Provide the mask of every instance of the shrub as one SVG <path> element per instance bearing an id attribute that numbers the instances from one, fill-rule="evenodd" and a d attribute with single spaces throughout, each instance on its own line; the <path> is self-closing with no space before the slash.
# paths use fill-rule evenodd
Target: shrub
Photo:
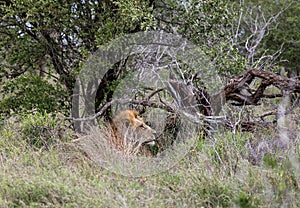
<path id="1" fill-rule="evenodd" d="M 58 85 L 54 86 L 40 76 L 36 75 L 27 74 L 19 77 L 11 81 L 7 81 L 0 90 L 0 94 L 2 98 L 0 102 L 0 115 L 6 116 L 12 113 L 19 113 L 31 111 L 33 108 L 39 112 L 52 112 L 57 111 L 66 112 L 69 107 L 69 103 L 66 98 L 67 91 Z"/>

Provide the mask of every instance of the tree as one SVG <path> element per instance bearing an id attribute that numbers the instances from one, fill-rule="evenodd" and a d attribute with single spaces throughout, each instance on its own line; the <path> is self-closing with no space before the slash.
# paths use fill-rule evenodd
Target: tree
<path id="1" fill-rule="evenodd" d="M 65 97 L 66 91 L 58 85 L 54 86 L 38 75 L 23 75 L 25 76 L 20 76 L 13 80 L 7 83 L 1 90 L 2 99 L 0 101 L 0 114 L 7 115 L 13 112 L 19 114 L 26 111 L 37 110 L 43 112 L 56 112 L 54 111 L 68 112 L 70 107 L 68 102 L 65 102 Z"/>
<path id="2" fill-rule="evenodd" d="M 263 43 L 263 47 L 267 49 L 271 52 L 275 52 L 282 48 L 282 52 L 280 56 L 280 65 L 284 67 L 288 71 L 290 76 L 300 76 L 300 68 L 298 63 L 300 62 L 300 41 L 299 43 L 300 37 L 299 31 L 300 29 L 300 1 L 282 0 L 277 3 L 273 3 L 274 7 L 268 7 L 266 5 L 263 9 L 273 9 L 269 12 L 277 13 L 283 10 L 282 14 L 278 18 L 278 20 L 276 29 L 270 32 L 269 36 L 267 36 Z M 269 1 L 263 1 L 265 6 L 268 2 Z"/>
<path id="3" fill-rule="evenodd" d="M 27 1 L 12 0 L 5 3 L 1 9 L 2 20 L 0 29 L 2 34 L 1 49 L 2 64 L 13 71 L 2 70 L 2 73 L 7 76 L 13 76 L 19 74 L 14 70 L 28 70 L 36 67 L 42 58 L 46 57 L 50 68 L 54 70 L 49 73 L 56 73 L 61 76 L 61 81 L 71 90 L 74 81 L 72 77 L 80 67 L 80 62 L 84 60 L 92 53 L 96 50 L 98 46 L 105 43 L 114 38 L 124 34 L 142 30 L 141 28 L 146 28 L 152 17 L 147 18 L 143 11 L 150 7 L 147 2 L 141 1 L 94 1 L 47 1 L 25 0 Z M 135 13 L 129 15 L 125 12 L 136 2 L 137 9 Z M 17 62 L 18 66 L 15 66 Z"/>
<path id="4" fill-rule="evenodd" d="M 300 24 L 299 17 L 299 2 L 291 0 L 267 1 L 253 1 L 235 1 L 234 3 L 235 7 L 239 14 L 234 27 L 232 31 L 236 31 L 233 37 L 236 46 L 238 47 L 241 54 L 248 59 L 248 66 L 278 72 L 280 68 L 284 67 L 286 71 L 298 73 L 299 69 L 298 63 L 299 61 L 299 32 L 298 34 Z"/>
<path id="5" fill-rule="evenodd" d="M 1 66 L 0 73 L 0 82 L 4 84 L 20 76 L 30 73 L 36 73 L 42 75 L 48 74 L 47 80 L 63 86 L 69 91 L 65 99 L 69 99 L 74 87 L 75 77 L 81 67 L 81 63 L 86 60 L 88 56 L 97 50 L 97 47 L 120 35 L 145 29 L 151 21 L 151 16 L 148 17 L 139 11 L 149 12 L 147 8 L 151 8 L 151 1 L 112 1 L 108 0 L 104 1 L 64 1 L 11 0 L 2 4 L 0 11 L 1 17 L 0 32 L 1 36 L 0 45 L 0 62 Z M 135 13 L 125 18 L 126 11 L 132 4 L 136 4 L 137 8 Z"/>
<path id="6" fill-rule="evenodd" d="M 251 68 L 268 70 L 285 66 L 273 61 L 281 54 L 274 52 L 283 38 L 287 44 L 296 44 L 296 47 L 291 47 L 287 50 L 290 54 L 298 51 L 297 40 L 298 17 L 294 12 L 298 11 L 296 7 L 288 6 L 281 10 L 282 0 L 268 11 L 265 2 L 257 1 L 263 6 L 255 5 L 248 1 L 243 2 L 239 5 L 233 2 L 208 0 L 209 1 L 191 0 L 184 1 L 168 0 L 153 0 L 143 1 L 139 0 L 72 1 L 62 1 L 11 0 L 6 2 L 1 6 L 0 13 L 2 18 L 0 26 L 1 39 L 0 44 L 1 84 L 12 86 L 8 84 L 11 80 L 20 81 L 17 77 L 24 77 L 33 76 L 29 80 L 34 78 L 36 74 L 43 77 L 44 81 L 36 82 L 43 85 L 45 80 L 58 89 L 62 88 L 69 93 L 65 95 L 66 100 L 70 99 L 74 86 L 76 76 L 81 69 L 84 61 L 100 47 L 111 40 L 126 34 L 130 34 L 142 31 L 162 30 L 174 34 L 182 36 L 200 47 L 210 59 L 213 68 L 220 73 L 220 79 L 225 80 L 233 75 L 242 74 L 246 69 Z M 115 91 L 116 87 L 125 76 L 135 68 L 139 70 L 147 70 L 133 60 L 138 60 L 139 56 L 132 56 L 113 65 L 107 72 L 97 87 L 96 100 L 96 112 L 112 101 L 112 95 Z M 175 60 L 171 65 L 170 73 L 174 73 L 174 77 L 180 77 L 184 83 L 188 83 L 201 95 L 198 99 L 203 100 L 207 96 L 212 97 L 207 90 L 198 76 L 196 67 L 190 67 L 181 60 Z M 272 29 L 280 28 L 281 22 L 287 20 L 292 23 L 288 28 L 291 32 L 291 36 L 284 36 L 285 27 L 273 33 Z M 149 60 L 155 60 L 157 54 L 151 53 Z M 168 59 L 164 56 L 164 67 L 168 67 Z M 8 91 L 12 94 L 4 96 L 18 95 L 18 91 Z M 289 63 L 298 58 L 295 54 Z M 209 115 L 211 110 L 209 108 L 204 111 Z M 159 89 L 152 89 L 149 95 Z M 80 102 L 73 98 L 74 104 Z M 272 55 L 265 55 L 267 50 Z M 282 58 L 289 58 L 288 54 Z M 50 87 L 45 83 L 45 88 Z M 7 87 L 2 88 L 7 91 Z M 140 93 L 145 95 L 145 91 Z"/>

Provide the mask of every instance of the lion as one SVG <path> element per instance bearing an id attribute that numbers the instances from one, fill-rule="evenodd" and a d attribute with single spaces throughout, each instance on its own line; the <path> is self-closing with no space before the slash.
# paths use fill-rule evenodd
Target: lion
<path id="1" fill-rule="evenodd" d="M 140 150 L 141 146 L 146 144 L 149 145 L 155 145 L 155 139 L 156 139 L 155 135 L 156 131 L 146 124 L 145 123 L 136 110 L 123 110 L 118 115 L 113 118 L 112 122 L 112 126 L 114 137 L 114 143 L 118 145 L 135 154 Z"/>

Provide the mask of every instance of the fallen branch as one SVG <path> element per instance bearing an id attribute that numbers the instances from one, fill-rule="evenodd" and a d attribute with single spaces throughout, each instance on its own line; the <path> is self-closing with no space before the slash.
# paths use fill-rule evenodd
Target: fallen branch
<path id="1" fill-rule="evenodd" d="M 248 69 L 243 75 L 239 76 L 233 78 L 227 86 L 225 86 L 224 91 L 226 101 L 233 101 L 232 104 L 237 106 L 250 105 L 259 105 L 259 101 L 263 98 L 270 98 L 283 97 L 283 94 L 274 94 L 272 95 L 264 94 L 265 89 L 272 85 L 279 89 L 283 92 L 290 93 L 300 93 L 300 80 L 291 78 L 286 78 L 274 73 L 261 70 L 252 69 Z M 249 87 L 256 77 L 262 79 L 260 84 L 255 91 L 254 89 L 249 90 Z M 247 95 L 242 91 L 247 88 Z"/>

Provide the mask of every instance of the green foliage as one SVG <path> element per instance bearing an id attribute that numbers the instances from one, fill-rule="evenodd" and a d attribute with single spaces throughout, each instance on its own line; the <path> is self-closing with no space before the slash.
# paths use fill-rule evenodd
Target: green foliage
<path id="1" fill-rule="evenodd" d="M 29 71 L 46 71 L 49 75 L 59 77 L 53 82 L 63 84 L 70 93 L 73 88 L 76 74 L 80 71 L 83 62 L 102 45 L 117 37 L 127 34 L 148 30 L 162 30 L 183 36 L 194 43 L 199 45 L 212 62 L 214 69 L 223 74 L 229 75 L 238 74 L 246 68 L 249 61 L 244 53 L 244 45 L 235 45 L 235 35 L 235 31 L 238 17 L 238 11 L 243 11 L 250 4 L 247 0 L 243 8 L 231 8 L 235 4 L 224 0 L 220 1 L 211 0 L 205 1 L 195 0 L 179 1 L 171 0 L 143 1 L 139 0 L 83 1 L 59 1 L 13 0 L 2 4 L 0 11 L 1 19 L 0 30 L 1 34 L 0 45 L 0 70 L 1 84 L 5 83 L 4 77 L 9 80 L 14 80 L 19 76 Z M 283 43 L 284 50 L 280 58 L 289 60 L 280 64 L 293 70 L 297 70 L 297 65 L 299 57 L 299 3 L 291 0 L 281 0 L 276 2 L 264 1 L 257 1 L 261 6 L 261 10 L 266 13 L 266 19 L 275 14 L 290 3 L 292 3 L 280 16 L 277 21 L 278 27 L 265 35 L 263 43 L 257 51 L 256 58 L 260 58 L 266 50 L 270 53 L 274 53 Z M 247 33 L 247 26 L 242 24 L 241 28 Z M 41 107 L 43 109 L 50 108 L 50 105 Z M 187 68 L 186 74 L 191 72 Z M 10 100 L 6 104 L 13 104 Z"/>
<path id="2" fill-rule="evenodd" d="M 24 114 L 20 116 L 13 116 L 8 119 L 4 122 L 3 129 L 0 129 L 0 136 L 2 140 L 0 140 L 0 147 L 4 148 L 7 154 L 17 155 L 21 152 L 18 152 L 18 148 L 13 147 L 15 146 L 26 146 L 27 149 L 33 151 L 47 149 L 49 150 L 53 145 L 56 145 L 70 140 L 70 135 L 72 134 L 66 126 L 69 125 L 68 121 L 64 120 L 62 114 L 56 112 L 54 113 L 38 112 L 28 114 Z"/>
<path id="3" fill-rule="evenodd" d="M 2 18 L 0 29 L 2 36 L 0 42 L 0 57 L 4 62 L 5 68 L 1 69 L 0 73 L 7 74 L 16 73 L 16 71 L 29 70 L 43 58 L 47 58 L 47 66 L 51 69 L 55 69 L 49 73 L 57 73 L 62 76 L 72 76 L 79 66 L 81 61 L 86 59 L 92 53 L 97 49 L 99 45 L 105 44 L 112 39 L 124 34 L 132 32 L 137 32 L 152 25 L 154 20 L 151 14 L 151 6 L 148 5 L 148 1 L 138 1 L 134 0 L 124 1 L 76 1 L 60 2 L 49 0 L 45 1 L 27 0 L 13 0 L 2 6 L 0 14 Z M 15 68 L 16 65 L 21 67 Z"/>
<path id="4" fill-rule="evenodd" d="M 237 158 L 242 156 L 246 157 L 249 151 L 245 144 L 253 135 L 251 133 L 247 134 L 242 134 L 238 132 L 235 134 L 229 131 L 226 132 L 215 137 L 218 139 L 218 142 L 212 144 L 207 147 L 206 148 L 207 154 L 208 152 L 210 158 L 217 164 L 227 164 L 230 169 L 233 170 L 237 162 Z"/>
<path id="5" fill-rule="evenodd" d="M 255 208 L 256 206 L 255 207 L 253 203 L 252 200 L 253 202 L 253 197 L 249 196 L 245 193 L 241 193 L 238 200 L 237 201 L 237 205 L 238 203 L 239 207 L 248 208 Z"/>
<path id="6" fill-rule="evenodd" d="M 158 1 L 154 13 L 155 16 L 158 20 L 158 28 L 172 33 L 179 34 L 201 47 L 202 51 L 204 51 L 206 56 L 209 57 L 214 69 L 223 74 L 230 75 L 241 73 L 246 68 L 247 60 L 240 53 L 237 46 L 232 46 L 232 33 L 233 23 L 232 19 L 237 18 L 237 11 L 230 9 L 230 3 L 227 1 L 218 1 L 212 0 L 206 1 L 190 0 L 179 3 L 173 0 L 169 0 L 165 1 Z"/>
<path id="7" fill-rule="evenodd" d="M 230 21 L 232 14 L 229 10 L 227 1 L 217 1 L 211 0 L 207 1 L 191 0 L 178 3 L 179 1 L 169 0 L 162 2 L 158 1 L 155 12 L 156 16 L 159 20 L 159 26 L 165 30 L 173 33 L 175 31 L 179 33 L 188 39 L 195 43 L 202 44 L 207 44 L 216 45 L 218 40 L 224 40 L 224 37 L 228 35 L 228 27 L 230 27 Z"/>
<path id="8" fill-rule="evenodd" d="M 99 48 L 99 46 L 105 44 L 111 40 L 125 34 L 146 30 L 156 24 L 152 15 L 151 16 L 152 8 L 151 1 L 139 1 L 135 0 L 121 1 L 73 1 L 58 1 L 48 0 L 44 1 L 28 0 L 13 0 L 1 5 L 0 14 L 1 18 L 0 31 L 1 35 L 0 44 L 0 81 L 1 85 L 7 81 L 14 80 L 19 76 L 33 71 L 47 74 L 51 77 L 57 77 L 57 79 L 51 81 L 55 86 L 62 85 L 70 92 L 64 94 L 64 99 L 69 99 L 69 95 L 73 89 L 76 75 L 81 69 L 84 61 Z M 49 99 L 40 100 L 37 95 L 33 100 L 33 106 L 25 105 L 25 109 L 33 107 L 38 103 L 37 108 L 49 110 L 51 111 L 57 107 L 53 102 L 47 103 Z M 14 104 L 10 99 L 1 104 L 5 107 L 0 111 L 7 111 L 9 105 Z M 42 88 L 46 93 L 49 87 L 42 83 Z M 11 107 L 16 108 L 16 104 Z M 46 102 L 44 104 L 38 101 Z"/>
<path id="9" fill-rule="evenodd" d="M 130 0 L 116 1 L 116 0 L 112 2 L 117 6 L 117 7 L 120 14 L 120 18 L 119 27 L 123 27 L 122 30 L 125 31 L 133 31 L 146 30 L 150 28 L 155 26 L 155 20 L 153 14 L 152 16 L 153 7 L 150 3 L 150 1 L 148 0 Z"/>
<path id="10" fill-rule="evenodd" d="M 293 0 L 279 0 L 275 1 L 269 0 L 259 0 L 257 1 L 247 0 L 242 2 L 240 1 L 233 1 L 234 10 L 239 12 L 242 15 L 235 18 L 236 23 L 234 28 L 237 32 L 238 47 L 242 55 L 246 56 L 250 53 L 254 52 L 253 56 L 254 60 L 253 66 L 278 72 L 278 66 L 282 66 L 290 72 L 295 73 L 299 73 L 299 69 L 298 65 L 299 61 L 300 45 L 299 41 L 300 37 L 299 33 L 300 27 L 300 2 Z M 254 51 L 244 49 L 246 44 Z"/>
<path id="11" fill-rule="evenodd" d="M 226 44 L 219 46 L 205 50 L 206 54 L 214 59 L 214 65 L 220 74 L 228 76 L 236 75 L 240 74 L 246 69 L 248 65 L 248 61 L 246 57 L 242 56 L 237 47 L 233 47 L 229 44 Z"/>
<path id="12" fill-rule="evenodd" d="M 206 182 L 204 186 L 194 187 L 193 186 L 193 190 L 199 197 L 201 196 L 206 199 L 203 203 L 204 207 L 231 207 L 233 204 L 231 198 L 233 194 L 232 189 L 226 184 L 215 181 L 213 182 L 207 183 Z"/>
<path id="13" fill-rule="evenodd" d="M 56 142 L 55 128 L 57 123 L 58 122 L 57 117 L 53 117 L 49 114 L 45 113 L 37 113 L 35 114 L 27 114 L 22 117 L 21 122 L 21 130 L 23 139 L 31 146 L 35 147 L 39 149 L 43 147 L 48 147 Z"/>
<path id="14" fill-rule="evenodd" d="M 19 125 L 16 125 L 16 120 L 12 120 L 14 121 L 9 121 L 10 124 L 5 124 L 0 127 L 0 148 L 2 152 L 2 154 L 6 156 L 7 159 L 14 158 L 19 155 L 23 153 L 30 148 L 24 140 L 23 141 L 20 135 L 20 130 Z M 14 125 L 12 124 L 10 123 L 14 123 Z"/>
<path id="15" fill-rule="evenodd" d="M 203 147 L 204 147 L 205 141 L 204 142 L 205 138 L 204 133 L 203 132 L 199 132 L 200 136 L 199 134 L 199 137 L 196 141 L 196 150 L 198 151 L 202 151 Z"/>
<path id="16" fill-rule="evenodd" d="M 277 158 L 273 157 L 271 156 L 273 155 L 267 154 L 266 154 L 263 159 L 265 165 L 269 166 L 268 167 L 275 168 L 279 165 L 278 164 Z"/>
<path id="17" fill-rule="evenodd" d="M 70 72 L 70 66 L 74 69 L 76 68 L 78 55 L 73 54 L 77 49 L 63 46 L 62 42 L 65 35 L 71 37 L 71 29 L 74 25 L 74 21 L 69 21 L 73 14 L 70 12 L 71 2 L 62 4 L 58 2 L 49 0 L 45 1 L 28 0 L 22 1 L 18 0 L 14 0 L 6 3 L 1 10 L 1 15 L 2 19 L 0 29 L 2 36 L 0 43 L 2 49 L 0 56 L 4 67 L 1 67 L 0 73 L 6 76 L 11 74 L 15 76 L 19 73 L 30 70 L 35 70 L 41 59 L 46 58 L 48 70 L 52 73 L 56 72 L 61 75 Z M 77 37 L 73 37 L 73 41 L 77 41 Z M 69 40 L 64 40 L 70 44 Z M 69 28 L 66 26 L 68 22 Z M 67 56 L 71 56 L 73 53 L 72 58 Z"/>
<path id="18" fill-rule="evenodd" d="M 24 112 L 35 110 L 42 112 L 51 112 L 58 111 L 66 113 L 69 107 L 68 101 L 65 95 L 68 95 L 67 91 L 62 88 L 58 84 L 55 86 L 37 75 L 25 75 L 17 78 L 11 81 L 7 81 L 1 89 L 0 94 L 2 98 L 0 102 L 0 114 L 7 115 L 11 113 L 11 111 L 18 114 Z"/>
<path id="19" fill-rule="evenodd" d="M 18 187 L 18 189 L 9 189 L 9 185 L 7 183 L 3 183 L 2 186 L 7 192 L 8 200 L 12 200 L 7 204 L 11 207 L 22 207 L 27 206 L 31 207 L 50 206 L 68 203 L 72 204 L 72 202 L 76 201 L 74 197 L 74 193 L 71 193 L 70 188 L 58 183 L 47 183 L 40 181 L 37 179 L 33 181 L 24 179 L 26 180 L 18 180 L 13 182 L 13 185 Z"/>
<path id="20" fill-rule="evenodd" d="M 273 53 L 280 49 L 282 45 L 283 49 L 280 59 L 284 62 L 279 64 L 285 67 L 290 71 L 299 73 L 300 72 L 299 68 L 300 56 L 299 57 L 300 51 L 300 33 L 299 35 L 300 27 L 300 2 L 292 0 L 281 0 L 276 3 L 273 1 L 262 1 L 261 4 L 266 5 L 271 5 L 272 3 L 273 7 L 265 6 L 263 10 L 268 10 L 269 13 L 277 13 L 283 10 L 283 13 L 279 17 L 277 22 L 278 24 L 276 29 L 270 32 L 269 36 L 266 36 L 263 47 Z"/>

